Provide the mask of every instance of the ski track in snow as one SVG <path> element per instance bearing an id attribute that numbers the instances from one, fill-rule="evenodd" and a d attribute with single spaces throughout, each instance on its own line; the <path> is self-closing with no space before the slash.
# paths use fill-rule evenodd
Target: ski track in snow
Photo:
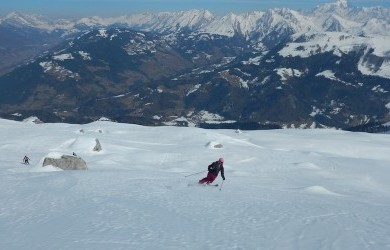
<path id="1" fill-rule="evenodd" d="M 328 130 L 292 130 L 248 131 L 238 134 L 231 130 L 206 130 L 194 128 L 160 127 L 147 127 L 106 122 L 97 122 L 85 125 L 47 124 L 38 125 L 0 120 L 0 133 L 3 138 L 0 155 L 0 249 L 385 249 L 390 248 L 390 213 L 389 159 L 390 151 L 389 135 L 376 135 Z M 89 171 L 52 171 L 41 167 L 43 158 L 51 152 L 71 153 L 75 152 L 86 160 Z M 206 173 L 183 177 L 190 174 L 206 170 L 208 165 L 220 157 L 225 157 L 225 181 L 222 186 L 221 176 L 217 178 L 218 187 L 196 185 L 197 181 L 204 177 Z M 104 149 L 100 152 L 92 152 L 96 137 Z M 31 158 L 31 165 L 19 164 L 25 153 Z M 221 144 L 221 148 L 204 147 L 209 141 Z"/>

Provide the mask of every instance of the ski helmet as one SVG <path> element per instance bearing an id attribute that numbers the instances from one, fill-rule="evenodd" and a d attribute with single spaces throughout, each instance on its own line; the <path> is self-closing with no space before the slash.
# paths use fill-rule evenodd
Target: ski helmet
<path id="1" fill-rule="evenodd" d="M 224 159 L 223 158 L 219 158 L 219 162 L 224 163 Z"/>

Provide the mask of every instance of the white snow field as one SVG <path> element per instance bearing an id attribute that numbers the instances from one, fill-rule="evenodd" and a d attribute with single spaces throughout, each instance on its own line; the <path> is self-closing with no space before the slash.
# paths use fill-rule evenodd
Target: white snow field
<path id="1" fill-rule="evenodd" d="M 279 130 L 261 131 L 207 130 L 196 128 L 162 127 L 148 127 L 103 121 L 84 125 L 54 124 L 38 124 L 0 120 L 0 249 L 72 249 L 274 249 L 390 249 L 390 134 L 369 134 L 330 130 Z M 89 169 L 84 171 L 61 171 L 52 167 L 41 167 L 44 156 L 62 153 L 69 154 L 76 153 L 86 161 Z M 225 183 L 220 176 L 215 181 L 220 187 L 193 185 L 207 173 L 184 177 L 191 174 L 206 170 L 208 165 L 220 157 L 225 157 Z M 99 152 L 92 151 L 96 137 L 104 149 Z M 24 155 L 31 157 L 31 165 L 20 164 Z"/>

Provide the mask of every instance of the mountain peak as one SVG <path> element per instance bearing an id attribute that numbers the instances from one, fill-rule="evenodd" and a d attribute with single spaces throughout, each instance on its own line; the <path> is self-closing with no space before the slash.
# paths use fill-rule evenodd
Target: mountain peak
<path id="1" fill-rule="evenodd" d="M 314 10 L 314 12 L 321 13 L 323 14 L 332 12 L 333 13 L 344 13 L 349 7 L 347 0 L 337 0 L 336 2 L 326 3 L 322 5 L 318 5 Z"/>
<path id="2" fill-rule="evenodd" d="M 6 17 L 2 19 L 2 22 L 14 27 L 35 27 L 39 29 L 51 30 L 51 26 L 50 24 L 52 22 L 43 16 L 35 14 L 28 14 L 20 12 L 10 12 Z"/>
<path id="3" fill-rule="evenodd" d="M 348 8 L 348 4 L 347 0 L 338 0 L 336 3 L 337 6 L 341 8 Z"/>

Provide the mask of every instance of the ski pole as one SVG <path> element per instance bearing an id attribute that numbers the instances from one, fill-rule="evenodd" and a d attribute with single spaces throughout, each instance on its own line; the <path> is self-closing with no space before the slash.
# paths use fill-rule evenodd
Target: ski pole
<path id="1" fill-rule="evenodd" d="M 220 191 L 221 191 L 224 181 L 224 179 L 221 184 L 221 186 L 219 190 Z"/>
<path id="2" fill-rule="evenodd" d="M 187 177 L 198 174 L 203 173 L 208 171 L 207 169 L 206 171 L 202 171 L 197 173 L 195 173 L 185 176 L 186 177 Z"/>

